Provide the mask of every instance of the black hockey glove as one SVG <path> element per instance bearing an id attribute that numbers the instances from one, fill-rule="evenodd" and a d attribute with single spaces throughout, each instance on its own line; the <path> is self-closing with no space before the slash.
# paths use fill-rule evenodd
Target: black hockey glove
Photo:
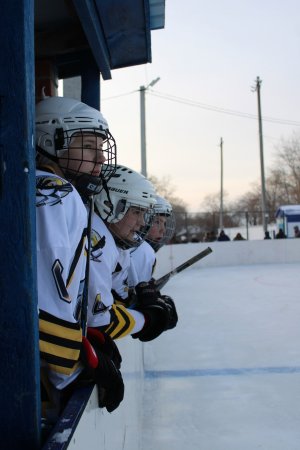
<path id="1" fill-rule="evenodd" d="M 153 304 L 155 303 L 159 296 L 159 292 L 156 288 L 153 280 L 152 279 L 148 282 L 142 282 L 135 286 L 135 301 L 136 305 L 140 305 Z"/>
<path id="2" fill-rule="evenodd" d="M 169 313 L 168 318 L 169 318 L 168 322 L 167 329 L 172 329 L 176 327 L 178 321 L 178 317 L 177 312 L 174 301 L 173 300 L 170 296 L 165 295 L 161 295 L 160 298 L 164 301 L 166 305 L 169 309 Z"/>
<path id="3" fill-rule="evenodd" d="M 144 315 L 145 319 L 145 323 L 143 329 L 136 333 L 132 335 L 133 338 L 137 338 L 144 342 L 153 340 L 159 336 L 163 332 L 176 326 L 178 318 L 174 302 L 170 297 L 165 296 L 166 299 L 158 297 L 152 304 L 150 301 L 137 305 L 134 309 L 138 310 Z"/>
<path id="4" fill-rule="evenodd" d="M 87 337 L 89 341 L 93 346 L 98 348 L 101 342 L 101 351 L 107 355 L 114 363 L 117 369 L 121 368 L 122 357 L 116 344 L 110 336 L 96 328 L 88 327 L 87 330 Z"/>
<path id="5" fill-rule="evenodd" d="M 81 358 L 85 366 L 85 370 L 82 376 L 85 379 L 89 379 L 97 384 L 98 388 L 98 402 L 100 408 L 106 407 L 108 412 L 114 411 L 119 405 L 123 399 L 124 395 L 124 385 L 121 373 L 119 369 L 121 362 L 121 357 L 117 348 L 116 344 L 112 341 L 110 337 L 94 328 L 92 329 L 88 328 L 87 337 L 83 337 L 83 350 L 81 354 Z"/>

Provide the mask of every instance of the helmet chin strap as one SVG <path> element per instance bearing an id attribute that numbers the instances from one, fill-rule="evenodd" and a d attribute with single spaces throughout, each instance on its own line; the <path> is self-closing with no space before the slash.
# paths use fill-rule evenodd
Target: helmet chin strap
<path id="1" fill-rule="evenodd" d="M 44 156 L 48 159 L 52 161 L 57 164 L 58 164 L 59 160 L 55 155 L 52 155 L 44 150 L 44 149 L 37 145 L 36 146 L 36 153 Z"/>
<path id="2" fill-rule="evenodd" d="M 125 249 L 135 248 L 139 246 L 143 241 L 144 240 L 140 237 L 138 233 L 134 233 L 136 234 L 136 241 L 123 238 L 114 230 L 107 224 L 110 231 L 114 238 L 116 245 L 121 248 L 127 250 Z"/>
<path id="3" fill-rule="evenodd" d="M 110 230 L 113 235 L 115 242 L 117 246 L 118 247 L 122 249 L 127 250 L 127 249 L 135 247 L 134 243 L 129 241 L 125 239 L 123 239 L 119 237 L 110 229 Z"/>
<path id="4" fill-rule="evenodd" d="M 106 194 L 108 202 L 108 207 L 110 208 L 110 212 L 108 213 L 106 218 L 103 218 L 100 213 L 100 212 L 96 206 L 95 204 L 95 207 L 97 210 L 100 217 L 102 217 L 103 220 L 105 220 L 112 215 L 113 211 L 113 205 L 110 196 L 109 190 L 107 184 L 107 180 L 104 178 L 102 178 L 102 175 L 100 175 L 102 179 L 102 186 Z"/>
<path id="5" fill-rule="evenodd" d="M 156 252 L 162 247 L 164 246 L 164 243 L 158 243 L 160 242 L 154 243 L 153 241 L 149 241 L 146 239 L 145 239 L 148 243 L 153 249 Z"/>
<path id="6" fill-rule="evenodd" d="M 68 180 L 72 181 L 72 182 L 82 197 L 86 199 L 90 197 L 91 195 L 95 195 L 99 193 L 102 189 L 103 185 L 103 180 L 102 176 L 98 177 L 83 173 L 78 176 L 74 176 L 74 174 L 66 171 L 65 174 Z"/>

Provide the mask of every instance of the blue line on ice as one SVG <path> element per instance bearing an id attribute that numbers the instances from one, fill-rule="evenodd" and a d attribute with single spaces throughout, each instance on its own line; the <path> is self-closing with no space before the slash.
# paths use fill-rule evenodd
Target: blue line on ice
<path id="1" fill-rule="evenodd" d="M 176 370 L 145 370 L 145 378 L 149 379 L 154 378 L 169 378 L 192 377 L 222 376 L 231 376 L 250 375 L 289 374 L 300 373 L 300 366 L 288 367 L 265 367 L 243 368 L 231 368 L 209 369 L 198 369 Z"/>

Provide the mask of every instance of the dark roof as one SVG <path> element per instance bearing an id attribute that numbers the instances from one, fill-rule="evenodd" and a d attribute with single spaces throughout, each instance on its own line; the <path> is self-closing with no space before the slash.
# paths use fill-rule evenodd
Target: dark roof
<path id="1" fill-rule="evenodd" d="M 82 62 L 87 58 L 93 58 L 102 75 L 103 80 L 111 78 L 111 70 L 123 67 L 127 67 L 151 62 L 151 30 L 164 27 L 165 7 L 165 0 L 39 0 L 35 0 L 35 50 L 36 60 L 45 59 L 53 61 L 57 67 L 59 78 L 66 78 L 81 75 Z"/>

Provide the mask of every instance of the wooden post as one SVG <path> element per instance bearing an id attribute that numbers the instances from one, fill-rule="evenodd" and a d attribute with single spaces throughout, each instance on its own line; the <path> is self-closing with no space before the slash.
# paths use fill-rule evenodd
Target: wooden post
<path id="1" fill-rule="evenodd" d="M 38 336 L 36 270 L 35 203 L 35 151 L 33 143 L 34 115 L 34 0 L 1 0 L 0 31 L 1 50 L 0 57 L 0 197 L 0 302 L 1 307 L 0 322 L 0 396 L 1 400 L 0 417 L 0 430 L 1 448 L 13 450 L 20 449 L 39 449 L 40 429 L 40 405 Z"/>

